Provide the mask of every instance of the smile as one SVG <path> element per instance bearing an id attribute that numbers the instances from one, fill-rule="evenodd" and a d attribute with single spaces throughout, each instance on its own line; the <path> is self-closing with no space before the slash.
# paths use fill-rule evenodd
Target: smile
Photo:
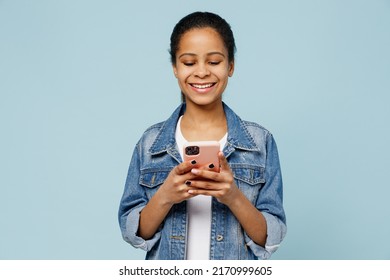
<path id="1" fill-rule="evenodd" d="M 200 84 L 193 84 L 191 83 L 190 85 L 195 88 L 199 89 L 203 89 L 210 88 L 216 84 L 216 83 Z"/>

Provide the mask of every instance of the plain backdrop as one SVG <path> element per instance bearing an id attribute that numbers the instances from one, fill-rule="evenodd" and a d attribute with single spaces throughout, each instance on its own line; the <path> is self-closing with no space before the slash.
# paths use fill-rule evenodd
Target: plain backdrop
<path id="1" fill-rule="evenodd" d="M 244 119 L 260 123 L 272 132 L 278 144 L 284 180 L 284 202 L 288 226 L 288 235 L 272 259 L 390 259 L 390 185 L 389 180 L 390 154 L 390 1 L 380 0 L 280 1 L 126 1 L 90 0 L 56 1 L 0 0 L 0 259 L 144 259 L 144 252 L 133 248 L 122 240 L 117 220 L 117 211 L 134 145 L 146 128 L 156 122 L 165 120 L 180 103 L 180 92 L 169 62 L 169 40 L 173 27 L 183 16 L 198 10 L 218 13 L 230 23 L 236 38 L 237 50 L 236 68 L 224 96 L 224 101 Z"/>

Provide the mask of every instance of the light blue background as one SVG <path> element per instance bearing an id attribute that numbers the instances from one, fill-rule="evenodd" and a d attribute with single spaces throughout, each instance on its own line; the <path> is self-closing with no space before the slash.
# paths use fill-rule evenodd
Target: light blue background
<path id="1" fill-rule="evenodd" d="M 235 73 L 225 94 L 225 100 L 242 118 L 258 122 L 273 132 L 278 144 L 284 178 L 285 208 L 288 220 L 288 234 L 274 259 L 390 259 L 390 205 L 389 201 L 390 133 L 390 1 L 378 0 L 286 1 L 57 1 L 0 0 L 0 188 L 0 259 L 142 259 L 145 254 L 122 241 L 117 221 L 117 210 L 133 148 L 140 135 L 149 125 L 167 118 L 179 103 L 180 94 L 169 63 L 169 38 L 174 25 L 184 15 L 197 10 L 216 12 L 228 20 L 234 31 L 238 48 Z"/>

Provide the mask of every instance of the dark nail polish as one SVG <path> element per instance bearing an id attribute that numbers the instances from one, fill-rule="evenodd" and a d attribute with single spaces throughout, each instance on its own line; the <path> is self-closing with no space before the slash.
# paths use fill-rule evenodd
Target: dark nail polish
<path id="1" fill-rule="evenodd" d="M 214 164 L 212 162 L 209 166 L 210 169 L 214 168 Z"/>
<path id="2" fill-rule="evenodd" d="M 193 164 L 196 164 L 196 162 L 197 161 L 193 160 L 192 159 L 191 164 L 195 165 Z"/>
<path id="3" fill-rule="evenodd" d="M 185 183 L 188 187 L 189 186 L 191 185 L 191 181 L 187 181 L 189 180 L 185 181 Z"/>

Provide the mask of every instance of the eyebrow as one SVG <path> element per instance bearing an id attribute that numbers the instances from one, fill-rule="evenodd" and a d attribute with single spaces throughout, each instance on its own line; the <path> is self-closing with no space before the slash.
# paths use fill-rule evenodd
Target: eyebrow
<path id="1" fill-rule="evenodd" d="M 226 56 L 222 53 L 217 51 L 213 51 L 215 52 L 211 52 L 207 53 L 207 56 L 213 55 L 218 54 L 216 55 L 220 55 L 224 57 Z M 197 54 L 191 53 L 184 53 L 180 55 L 179 58 L 181 58 L 181 57 L 186 55 L 193 56 L 197 56 Z"/>

